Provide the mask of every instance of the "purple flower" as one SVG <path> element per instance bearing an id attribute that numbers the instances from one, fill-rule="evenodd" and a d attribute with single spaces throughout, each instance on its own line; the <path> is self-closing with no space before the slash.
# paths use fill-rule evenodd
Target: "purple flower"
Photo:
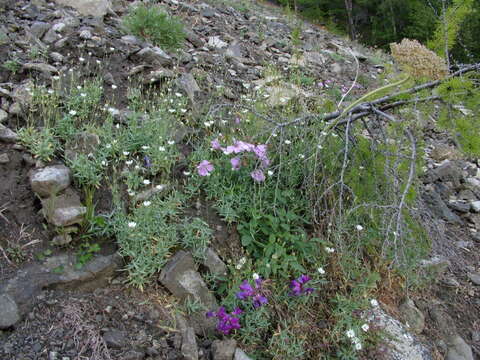
<path id="1" fill-rule="evenodd" d="M 152 166 L 150 158 L 146 155 L 144 157 L 144 163 L 146 168 L 150 168 Z"/>
<path id="2" fill-rule="evenodd" d="M 239 170 L 241 165 L 241 159 L 239 157 L 235 157 L 230 160 L 232 166 L 232 170 Z"/>
<path id="3" fill-rule="evenodd" d="M 220 307 L 217 312 L 210 311 L 205 315 L 209 318 L 213 317 L 217 317 L 218 321 L 217 326 L 217 330 L 221 332 L 227 336 L 232 330 L 238 329 L 241 327 L 239 319 L 237 316 L 244 312 L 238 307 L 230 314 L 227 313 L 224 307 Z"/>
<path id="4" fill-rule="evenodd" d="M 263 279 L 259 278 L 255 280 L 255 285 L 254 287 L 245 279 L 239 287 L 241 291 L 236 294 L 237 298 L 243 300 L 247 300 L 248 298 L 252 298 L 252 302 L 254 307 L 256 308 L 268 303 L 267 297 L 263 295 L 262 289 L 262 285 Z"/>
<path id="5" fill-rule="evenodd" d="M 253 151 L 257 157 L 261 160 L 267 158 L 267 145 L 265 144 L 262 144 L 254 146 Z"/>
<path id="6" fill-rule="evenodd" d="M 211 148 L 214 150 L 220 150 L 221 148 L 221 146 L 218 140 L 219 139 L 215 139 L 211 141 Z"/>
<path id="7" fill-rule="evenodd" d="M 304 285 L 312 279 L 307 275 L 301 275 L 300 277 L 294 280 L 292 280 L 290 284 L 291 292 L 290 294 L 294 296 L 298 296 L 311 293 L 315 290 L 312 288 L 305 288 Z"/>
<path id="8" fill-rule="evenodd" d="M 261 182 L 265 181 L 265 176 L 262 170 L 258 169 L 256 170 L 255 170 L 250 174 L 253 179 L 257 182 Z"/>
<path id="9" fill-rule="evenodd" d="M 198 174 L 201 176 L 209 176 L 212 171 L 214 170 L 214 166 L 208 161 L 203 159 L 197 167 Z"/>

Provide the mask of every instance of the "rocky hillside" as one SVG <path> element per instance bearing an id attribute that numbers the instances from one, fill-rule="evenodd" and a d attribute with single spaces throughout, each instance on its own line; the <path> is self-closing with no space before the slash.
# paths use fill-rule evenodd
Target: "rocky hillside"
<path id="1" fill-rule="evenodd" d="M 388 55 L 358 46 L 270 5 L 247 1 L 158 1 L 162 8 L 184 24 L 184 40 L 175 51 L 127 29 L 124 20 L 140 2 L 96 0 L 0 1 L 0 359 L 236 359 L 432 359 L 467 360 L 480 358 L 479 246 L 480 242 L 480 162 L 461 153 L 452 137 L 437 127 L 438 106 L 427 116 L 420 107 L 394 113 L 416 124 L 405 129 L 390 128 L 380 112 L 354 123 L 351 117 L 338 124 L 317 118 L 346 108 L 371 90 L 398 82 L 398 72 Z M 383 213 L 354 213 L 371 199 Z M 389 255 L 402 242 L 402 250 Z"/>

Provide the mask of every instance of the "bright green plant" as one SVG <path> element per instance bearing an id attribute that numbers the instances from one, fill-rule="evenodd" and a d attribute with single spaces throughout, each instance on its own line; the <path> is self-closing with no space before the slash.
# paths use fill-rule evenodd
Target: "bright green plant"
<path id="1" fill-rule="evenodd" d="M 168 50 L 174 50 L 182 47 L 185 38 L 185 34 L 183 28 L 183 24 L 176 18 L 171 16 L 165 11 L 158 6 L 154 5 L 151 6 L 142 4 L 131 9 L 129 13 L 123 18 L 123 24 L 126 31 L 150 41 L 155 44 Z"/>
<path id="2" fill-rule="evenodd" d="M 58 149 L 59 145 L 51 129 L 45 127 L 38 129 L 31 127 L 27 127 L 19 130 L 18 133 L 21 142 L 34 156 L 34 157 L 44 161 L 50 161 L 55 153 Z"/>
<path id="3" fill-rule="evenodd" d="M 3 67 L 14 74 L 15 74 L 21 69 L 21 65 L 18 60 L 14 59 L 12 60 L 8 60 L 3 63 Z"/>
<path id="4" fill-rule="evenodd" d="M 96 253 L 100 251 L 100 247 L 98 243 L 93 243 L 85 242 L 80 245 L 78 250 L 77 253 L 77 262 L 74 266 L 78 269 L 80 269 L 92 259 Z"/>

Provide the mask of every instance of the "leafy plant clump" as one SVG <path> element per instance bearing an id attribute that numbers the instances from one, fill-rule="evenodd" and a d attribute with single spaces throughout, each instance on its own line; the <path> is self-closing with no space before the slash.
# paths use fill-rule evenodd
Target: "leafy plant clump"
<path id="1" fill-rule="evenodd" d="M 127 32 L 134 34 L 152 42 L 152 43 L 168 50 L 172 50 L 179 49 L 183 44 L 185 38 L 185 34 L 183 24 L 176 18 L 170 15 L 158 6 L 149 6 L 142 4 L 131 9 L 130 13 L 123 18 L 123 24 Z"/>

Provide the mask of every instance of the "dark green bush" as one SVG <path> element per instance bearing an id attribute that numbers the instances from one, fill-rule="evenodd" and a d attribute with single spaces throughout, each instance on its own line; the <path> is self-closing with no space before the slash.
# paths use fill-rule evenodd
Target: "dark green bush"
<path id="1" fill-rule="evenodd" d="M 156 45 L 168 50 L 172 50 L 180 48 L 183 44 L 185 38 L 185 34 L 182 23 L 176 18 L 171 16 L 165 11 L 157 6 L 148 6 L 143 4 L 133 8 L 123 19 L 123 24 L 126 31 L 151 42 Z"/>

